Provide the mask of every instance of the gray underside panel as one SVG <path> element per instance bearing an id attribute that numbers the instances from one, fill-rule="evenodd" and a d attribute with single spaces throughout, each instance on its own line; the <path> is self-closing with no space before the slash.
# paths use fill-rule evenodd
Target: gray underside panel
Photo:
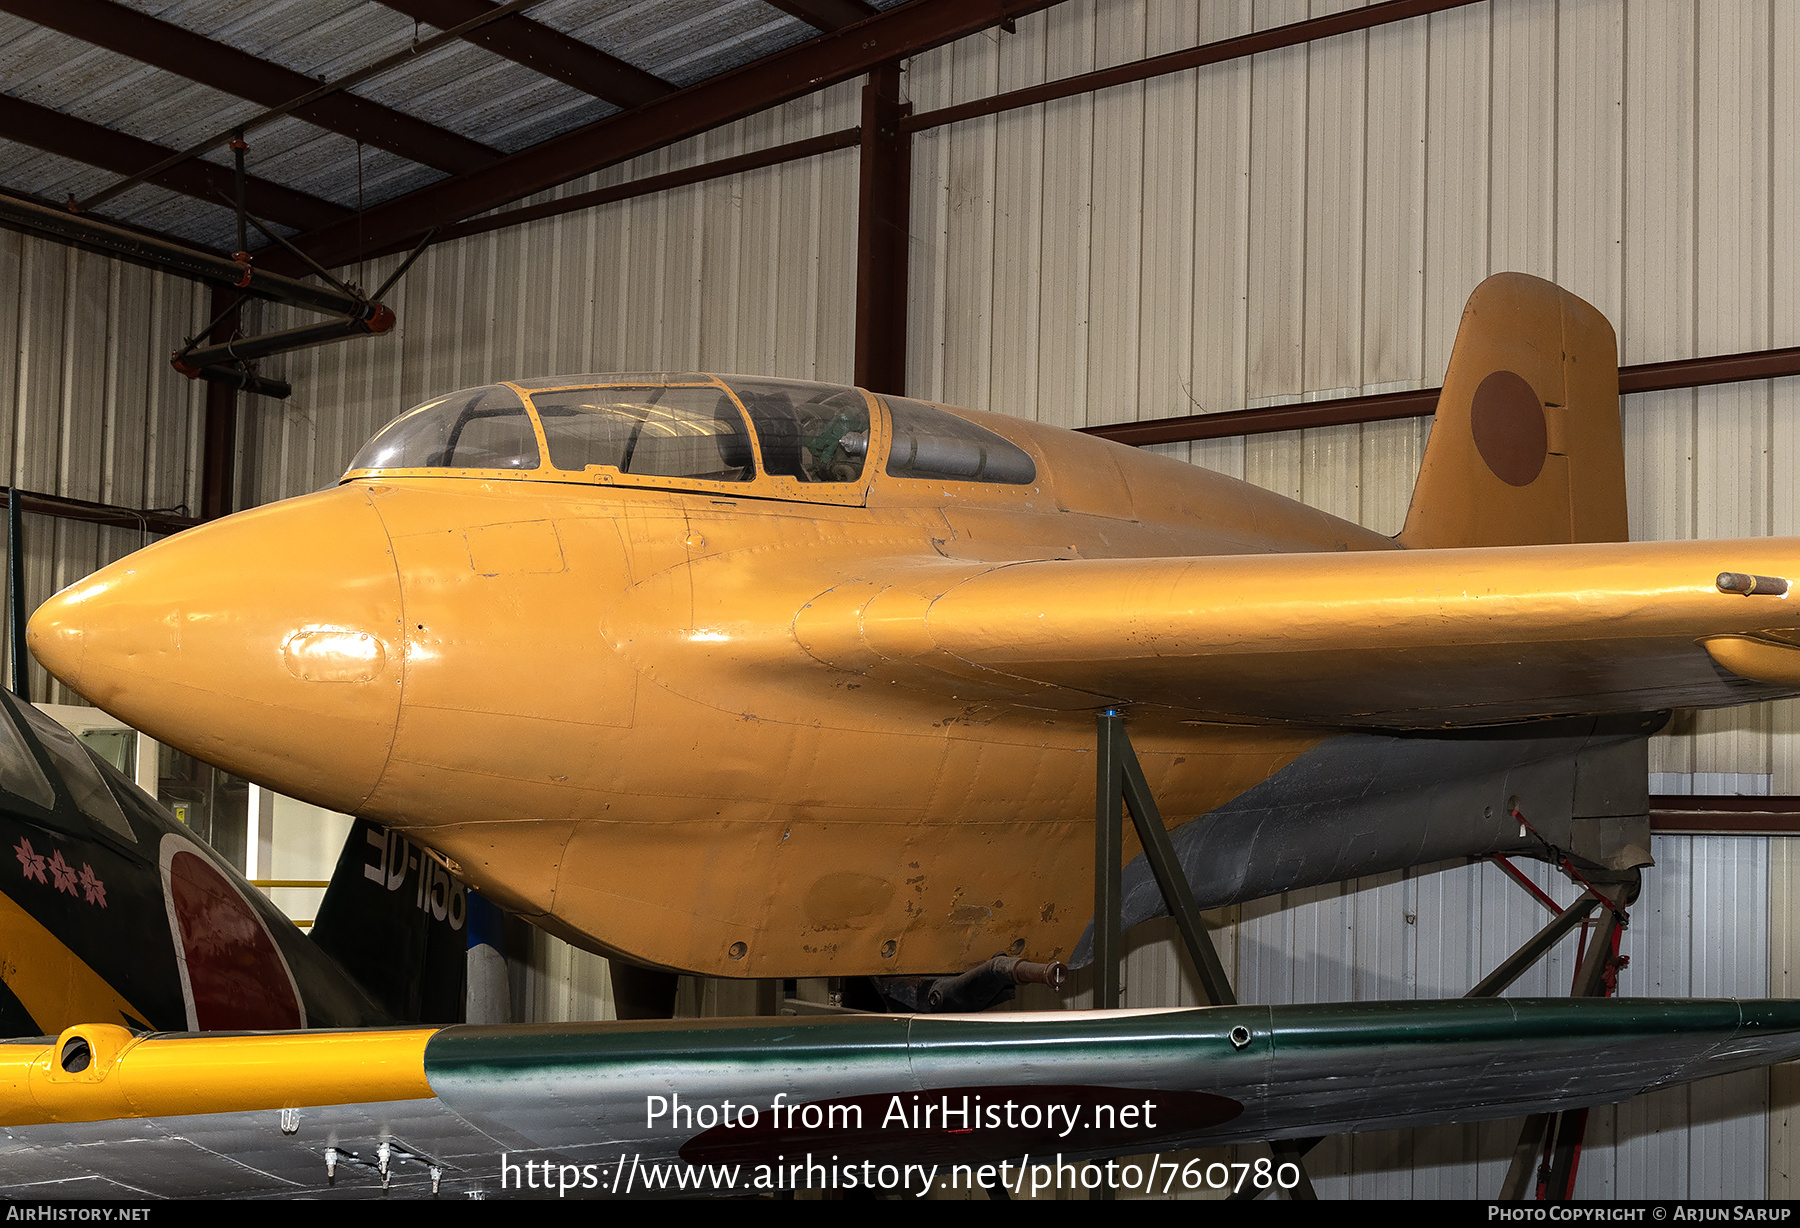
<path id="1" fill-rule="evenodd" d="M 1345 734 L 1322 741 L 1272 777 L 1171 833 L 1171 841 L 1200 908 L 1215 908 L 1292 890 L 1451 859 L 1498 853 L 1542 855 L 1542 845 L 1508 815 L 1514 804 L 1552 844 L 1599 864 L 1647 864 L 1647 736 L 1589 721 L 1572 730 L 1569 724 L 1508 730 L 1489 736 L 1408 736 Z M 1139 855 L 1124 867 L 1122 921 L 1126 929 L 1167 912 L 1147 862 Z M 1092 960 L 1091 924 L 1069 962 L 1084 967 Z"/>

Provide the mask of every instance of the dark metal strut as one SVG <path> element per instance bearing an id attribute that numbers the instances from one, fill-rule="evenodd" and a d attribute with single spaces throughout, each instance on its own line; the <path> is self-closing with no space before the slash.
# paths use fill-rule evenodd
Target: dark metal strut
<path id="1" fill-rule="evenodd" d="M 1464 997 L 1495 997 L 1598 908 L 1599 914 L 1589 935 L 1571 989 L 1571 997 L 1607 997 L 1615 991 L 1617 970 L 1624 965 L 1617 951 L 1626 916 L 1622 905 L 1633 894 L 1626 884 L 1599 886 L 1584 881 L 1587 890 Z M 1587 1108 L 1554 1113 L 1534 1114 L 1526 1118 L 1498 1199 L 1504 1202 L 1527 1199 L 1563 1201 L 1571 1198 L 1588 1116 Z M 1517 872 L 1502 864 L 1516 878 Z"/>
<path id="2" fill-rule="evenodd" d="M 1184 874 L 1125 727 L 1124 718 L 1114 709 L 1098 714 L 1094 944 L 1094 988 L 1096 1009 L 1117 1009 L 1121 994 L 1122 920 L 1122 809 L 1129 812 L 1144 852 L 1167 909 L 1175 921 L 1208 1002 L 1215 1006 L 1236 1005 L 1237 998 Z M 1317 1198 L 1302 1158 L 1320 1139 L 1270 1141 L 1276 1164 L 1294 1163 L 1301 1179 L 1289 1197 L 1303 1201 Z"/>
<path id="3" fill-rule="evenodd" d="M 1121 844 L 1122 833 L 1121 801 L 1130 814 L 1146 859 L 1193 962 L 1202 989 L 1211 1005 L 1234 1005 L 1238 1002 L 1181 867 L 1120 715 L 1111 709 L 1098 716 L 1095 954 L 1096 1007 L 1112 1009 L 1119 1005 L 1120 981 L 1122 885 Z"/>

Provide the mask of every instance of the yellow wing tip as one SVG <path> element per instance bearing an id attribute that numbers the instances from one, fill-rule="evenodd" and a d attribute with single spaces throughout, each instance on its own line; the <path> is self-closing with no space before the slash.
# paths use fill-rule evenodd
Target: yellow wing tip
<path id="1" fill-rule="evenodd" d="M 423 1099 L 435 1096 L 424 1072 L 424 1048 L 438 1028 L 223 1035 L 139 1036 L 110 1023 L 70 1026 L 49 1046 L 40 1041 L 0 1044 L 0 1125 L 29 1125 Z"/>

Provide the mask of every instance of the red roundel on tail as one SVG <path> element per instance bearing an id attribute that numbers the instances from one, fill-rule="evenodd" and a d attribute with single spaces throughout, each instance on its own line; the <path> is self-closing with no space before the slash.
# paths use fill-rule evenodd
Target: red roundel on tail
<path id="1" fill-rule="evenodd" d="M 1525 486 L 1535 481 L 1543 469 L 1548 455 L 1547 421 L 1537 393 L 1525 378 L 1509 370 L 1498 370 L 1485 377 L 1474 394 L 1471 413 L 1471 430 L 1479 453 L 1492 473 L 1512 486 Z"/>
<path id="2" fill-rule="evenodd" d="M 241 894 L 211 863 L 194 853 L 178 849 L 169 862 L 169 888 L 183 953 L 197 1028 L 202 1031 L 294 1029 L 303 1026 L 301 1010 L 286 965 L 264 925 Z"/>

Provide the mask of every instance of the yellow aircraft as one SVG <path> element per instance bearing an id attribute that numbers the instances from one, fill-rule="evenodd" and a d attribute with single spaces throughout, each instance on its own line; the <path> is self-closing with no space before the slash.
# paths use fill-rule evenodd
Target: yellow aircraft
<path id="1" fill-rule="evenodd" d="M 1614 333 L 1595 308 L 1543 281 L 1505 273 L 1479 287 L 1465 313 L 1406 527 L 1393 539 L 1204 469 L 1031 422 L 832 386 L 730 376 L 635 374 L 517 380 L 445 395 L 405 413 L 364 447 L 337 488 L 236 515 L 156 544 L 64 590 L 31 619 L 31 650 L 75 691 L 156 738 L 280 792 L 393 827 L 444 855 L 473 887 L 573 943 L 667 969 L 730 977 L 935 973 L 967 968 L 999 951 L 1039 960 L 1085 958 L 1093 911 L 1096 712 L 1121 710 L 1200 907 L 1451 857 L 1502 851 L 1563 855 L 1596 874 L 1647 864 L 1645 742 L 1668 708 L 1734 705 L 1800 692 L 1800 619 L 1784 579 L 1800 571 L 1797 539 L 1628 544 Z M 1127 834 L 1126 924 L 1162 909 L 1135 841 Z"/>

